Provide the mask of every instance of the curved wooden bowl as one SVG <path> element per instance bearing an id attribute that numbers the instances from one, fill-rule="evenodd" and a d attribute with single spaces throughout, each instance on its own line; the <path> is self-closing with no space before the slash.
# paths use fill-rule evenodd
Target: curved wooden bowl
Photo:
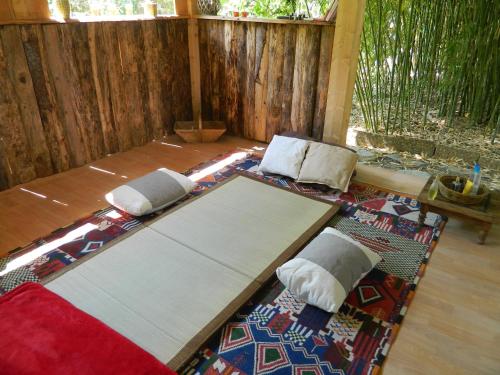
<path id="1" fill-rule="evenodd" d="M 452 191 L 452 182 L 456 180 L 457 176 L 448 175 L 444 175 L 439 177 L 438 181 L 439 191 L 442 196 L 447 199 L 456 203 L 464 205 L 474 205 L 479 204 L 488 196 L 488 191 L 484 184 L 481 184 L 478 191 L 478 194 L 473 194 L 465 195 L 460 192 Z M 466 178 L 462 177 L 459 177 L 461 181 L 465 186 Z"/>

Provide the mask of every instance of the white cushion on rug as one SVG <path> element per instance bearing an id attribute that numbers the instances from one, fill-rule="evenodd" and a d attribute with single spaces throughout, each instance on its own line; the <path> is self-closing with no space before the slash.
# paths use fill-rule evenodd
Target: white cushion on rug
<path id="1" fill-rule="evenodd" d="M 327 227 L 294 258 L 284 264 L 276 270 L 277 276 L 282 283 L 300 300 L 329 312 L 334 313 L 338 311 L 348 294 L 359 282 L 381 260 L 380 256 L 363 245 L 331 227 Z"/>
<path id="2" fill-rule="evenodd" d="M 259 171 L 263 173 L 272 173 L 290 177 L 294 179 L 297 179 L 303 161 L 310 141 L 299 139 L 275 135 L 270 143 L 260 164 Z"/>
<path id="3" fill-rule="evenodd" d="M 132 180 L 127 183 L 116 188 L 104 196 L 108 202 L 121 210 L 136 216 L 140 216 L 148 214 L 172 204 L 182 198 L 195 188 L 195 183 L 183 175 L 171 170 L 165 168 L 161 168 L 142 177 Z"/>
<path id="4" fill-rule="evenodd" d="M 311 142 L 298 176 L 298 182 L 323 184 L 335 189 L 338 189 L 344 192 L 348 190 L 350 179 L 355 169 L 358 157 L 356 153 L 351 150 L 342 147 L 316 142 Z"/>

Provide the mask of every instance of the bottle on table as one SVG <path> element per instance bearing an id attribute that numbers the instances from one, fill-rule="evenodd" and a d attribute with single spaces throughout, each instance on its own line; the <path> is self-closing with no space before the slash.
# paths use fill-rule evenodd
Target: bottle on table
<path id="1" fill-rule="evenodd" d="M 435 177 L 435 178 L 430 187 L 428 193 L 428 198 L 432 200 L 433 200 L 437 197 L 438 193 L 438 177 Z"/>
<path id="2" fill-rule="evenodd" d="M 472 190 L 472 194 L 478 194 L 479 189 L 480 185 L 481 177 L 481 172 L 480 165 L 476 162 L 473 169 L 472 178 L 473 185 Z"/>
<path id="3" fill-rule="evenodd" d="M 463 184 L 459 176 L 457 176 L 455 180 L 455 181 L 452 182 L 452 187 L 454 191 L 459 192 L 461 193 L 463 190 Z"/>

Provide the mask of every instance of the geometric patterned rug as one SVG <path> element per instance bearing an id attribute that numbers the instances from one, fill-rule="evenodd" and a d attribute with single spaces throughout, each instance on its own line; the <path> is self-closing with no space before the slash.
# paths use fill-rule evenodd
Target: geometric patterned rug
<path id="1" fill-rule="evenodd" d="M 198 186 L 185 200 L 197 195 L 236 173 L 250 173 L 273 184 L 335 202 L 341 205 L 341 210 L 329 224 L 377 252 L 384 259 L 358 285 L 348 296 L 337 314 L 331 314 L 303 303 L 297 299 L 277 281 L 272 282 L 235 315 L 196 357 L 184 372 L 193 374 L 374 374 L 378 372 L 394 339 L 428 261 L 446 221 L 444 217 L 429 212 L 424 227 L 418 227 L 419 204 L 415 199 L 385 191 L 370 185 L 351 183 L 347 194 L 317 185 L 304 185 L 279 176 L 262 176 L 255 173 L 262 158 L 256 155 L 249 155 L 199 180 Z M 39 282 L 56 271 L 97 250 L 107 243 L 140 226 L 166 210 L 137 219 L 110 206 L 36 241 L 25 247 L 11 251 L 7 257 L 0 259 L 0 295 L 27 281 Z M 187 171 L 186 176 L 195 173 L 226 158 L 230 152 Z"/>
<path id="2" fill-rule="evenodd" d="M 382 257 L 382 261 L 358 285 L 348 296 L 345 302 L 335 315 L 299 301 L 277 279 L 266 287 L 232 318 L 198 354 L 182 372 L 189 374 L 375 374 L 380 371 L 381 366 L 397 333 L 430 256 L 447 219 L 435 214 L 427 214 L 426 225 L 420 228 L 418 224 L 419 204 L 415 199 L 395 194 L 367 185 L 351 184 L 347 193 L 343 193 L 319 186 L 303 185 L 279 176 L 258 176 L 277 185 L 339 203 L 342 209 L 329 224 L 372 249 Z M 254 174 L 260 161 L 258 157 L 252 156 L 219 173 L 229 176 L 236 170 Z M 216 181 L 222 176 L 213 176 Z"/>

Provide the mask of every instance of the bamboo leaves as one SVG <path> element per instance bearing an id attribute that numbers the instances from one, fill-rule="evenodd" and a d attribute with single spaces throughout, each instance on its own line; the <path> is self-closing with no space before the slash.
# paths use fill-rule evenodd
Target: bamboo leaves
<path id="1" fill-rule="evenodd" d="M 392 133 L 411 127 L 415 121 L 426 126 L 435 126 L 427 123 L 430 114 L 445 118 L 447 126 L 453 126 L 457 117 L 466 118 L 469 126 L 488 127 L 494 139 L 498 131 L 500 84 L 500 2 L 496 0 L 457 1 L 453 0 L 428 1 L 423 0 L 368 0 L 367 2 L 356 86 L 356 96 L 360 103 L 366 127 L 375 132 L 381 131 Z"/>

